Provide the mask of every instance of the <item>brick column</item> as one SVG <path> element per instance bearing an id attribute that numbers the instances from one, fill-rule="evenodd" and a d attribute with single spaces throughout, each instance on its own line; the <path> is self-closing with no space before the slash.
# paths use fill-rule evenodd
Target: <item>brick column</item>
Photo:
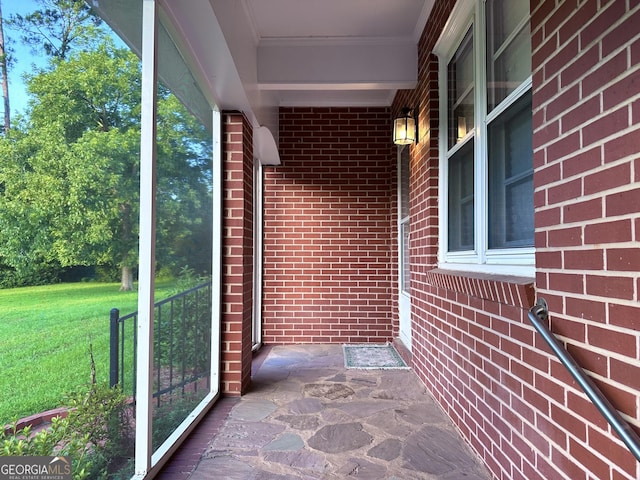
<path id="1" fill-rule="evenodd" d="M 223 255 L 222 292 L 223 296 L 222 327 L 222 392 L 227 395 L 241 395 L 247 390 L 251 380 L 252 342 L 253 242 L 253 164 L 252 127 L 241 112 L 225 112 L 223 116 L 223 189 Z"/>

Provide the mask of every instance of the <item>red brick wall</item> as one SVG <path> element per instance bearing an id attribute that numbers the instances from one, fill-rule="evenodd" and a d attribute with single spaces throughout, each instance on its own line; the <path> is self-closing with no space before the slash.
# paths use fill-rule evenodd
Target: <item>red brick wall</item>
<path id="1" fill-rule="evenodd" d="M 419 107 L 420 142 L 411 147 L 411 229 L 413 368 L 494 474 L 499 479 L 640 479 L 639 466 L 529 324 L 526 313 L 538 295 L 549 301 L 552 328 L 636 429 L 640 423 L 639 301 L 640 261 L 638 246 L 640 191 L 640 72 L 639 2 L 532 0 L 533 93 L 536 230 L 536 279 L 458 274 L 437 268 L 438 113 L 437 62 L 431 52 L 455 1 L 437 1 L 419 46 L 419 79 L 417 89 L 398 93 L 390 112 L 367 109 L 281 109 L 280 151 L 285 165 L 268 170 L 265 176 L 265 342 L 270 343 L 384 341 L 396 335 L 395 151 L 388 151 L 391 114 L 406 105 Z M 361 115 L 386 125 L 376 134 Z"/>
<path id="2" fill-rule="evenodd" d="M 437 61 L 431 53 L 455 1 L 436 2 L 419 46 L 419 80 L 416 90 L 399 92 L 391 110 L 396 113 L 403 105 L 419 105 L 420 143 L 411 148 L 411 228 L 413 368 L 498 479 L 640 479 L 639 463 L 628 453 L 530 325 L 526 315 L 537 294 L 549 300 L 553 330 L 569 343 L 570 352 L 591 372 L 619 409 L 638 425 L 640 380 L 639 345 L 640 309 L 638 305 L 640 258 L 638 247 L 640 196 L 639 130 L 640 100 L 638 5 L 627 15 L 625 1 L 532 1 L 534 137 L 537 273 L 535 280 L 449 272 L 437 268 L 437 245 L 438 121 Z"/>
<path id="3" fill-rule="evenodd" d="M 639 224 L 640 198 L 640 35 L 640 6 L 637 1 L 578 2 L 532 1 L 532 18 L 534 141 L 537 270 L 536 281 L 538 294 L 549 302 L 552 329 L 568 344 L 569 350 L 583 367 L 592 373 L 597 384 L 619 410 L 640 425 L 639 301 L 640 273 Z M 540 435 L 540 441 L 547 441 L 553 469 L 581 472 L 588 469 L 597 478 L 640 478 L 640 470 L 636 461 L 614 437 L 600 415 L 566 377 L 554 359 L 547 367 L 534 373 L 549 388 L 541 394 L 535 422 L 548 427 Z"/>
<path id="4" fill-rule="evenodd" d="M 250 384 L 252 352 L 252 305 L 253 283 L 253 163 L 252 128 L 242 113 L 232 113 L 223 114 L 223 146 L 224 150 L 223 181 L 224 194 L 223 203 L 223 265 L 222 358 L 222 390 L 224 394 L 237 395 L 244 393 Z"/>
<path id="5" fill-rule="evenodd" d="M 397 322 L 392 315 L 392 292 L 397 286 L 395 263 L 392 254 L 397 240 L 395 206 L 395 158 L 392 154 L 390 111 L 386 108 L 281 108 L 279 146 L 282 165 L 265 169 L 264 200 L 264 264 L 263 341 L 270 344 L 297 343 L 386 342 L 397 332 Z"/>

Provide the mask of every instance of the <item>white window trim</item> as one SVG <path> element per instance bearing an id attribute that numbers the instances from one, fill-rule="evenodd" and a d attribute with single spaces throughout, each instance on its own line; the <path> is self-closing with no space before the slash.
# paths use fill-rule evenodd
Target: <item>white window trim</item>
<path id="1" fill-rule="evenodd" d="M 439 104 L 445 107 L 439 108 L 439 170 L 440 174 L 439 189 L 439 237 L 438 264 L 439 268 L 462 271 L 530 277 L 535 277 L 535 247 L 507 249 L 488 249 L 488 192 L 487 126 L 490 121 L 508 108 L 527 90 L 531 89 L 531 76 L 526 80 L 498 107 L 487 117 L 486 110 L 486 40 L 484 0 L 458 0 L 433 51 L 438 57 Z M 474 215 L 474 250 L 461 252 L 448 252 L 448 158 L 462 145 L 473 138 L 474 144 L 474 190 L 475 194 Z M 460 144 L 448 150 L 447 131 L 448 120 L 447 97 L 447 65 L 459 46 L 465 34 L 473 24 L 475 87 L 474 96 L 474 127 Z"/>

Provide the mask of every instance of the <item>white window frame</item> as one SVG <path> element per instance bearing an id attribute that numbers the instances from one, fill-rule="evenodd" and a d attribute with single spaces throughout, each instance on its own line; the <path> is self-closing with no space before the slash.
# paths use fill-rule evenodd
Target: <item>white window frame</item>
<path id="1" fill-rule="evenodd" d="M 438 259 L 439 267 L 454 270 L 534 277 L 535 273 L 535 247 L 529 247 L 506 249 L 488 249 L 488 181 L 487 126 L 490 121 L 502 113 L 531 88 L 532 81 L 530 76 L 487 116 L 486 73 L 486 41 L 485 0 L 459 0 L 453 10 L 434 49 L 439 61 L 438 77 L 439 85 L 439 164 L 440 179 L 439 184 L 439 242 Z M 451 154 L 456 152 L 465 142 L 474 140 L 474 250 L 457 252 L 448 252 L 448 165 Z M 452 148 L 448 149 L 448 116 L 447 99 L 448 65 L 468 30 L 473 25 L 474 67 L 474 128 L 468 132 L 464 140 Z"/>

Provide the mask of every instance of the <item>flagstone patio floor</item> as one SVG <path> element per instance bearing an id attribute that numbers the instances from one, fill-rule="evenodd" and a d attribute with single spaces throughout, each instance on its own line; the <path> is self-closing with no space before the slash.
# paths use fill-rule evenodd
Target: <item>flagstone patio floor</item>
<path id="1" fill-rule="evenodd" d="M 156 477 L 163 480 L 211 480 L 296 480 L 361 478 L 368 480 L 416 480 L 420 479 L 465 480 L 487 480 L 491 477 L 425 388 L 412 370 L 367 370 L 345 369 L 342 345 L 299 345 L 267 347 L 256 357 L 250 392 L 239 398 L 225 397 L 218 402 Z"/>

